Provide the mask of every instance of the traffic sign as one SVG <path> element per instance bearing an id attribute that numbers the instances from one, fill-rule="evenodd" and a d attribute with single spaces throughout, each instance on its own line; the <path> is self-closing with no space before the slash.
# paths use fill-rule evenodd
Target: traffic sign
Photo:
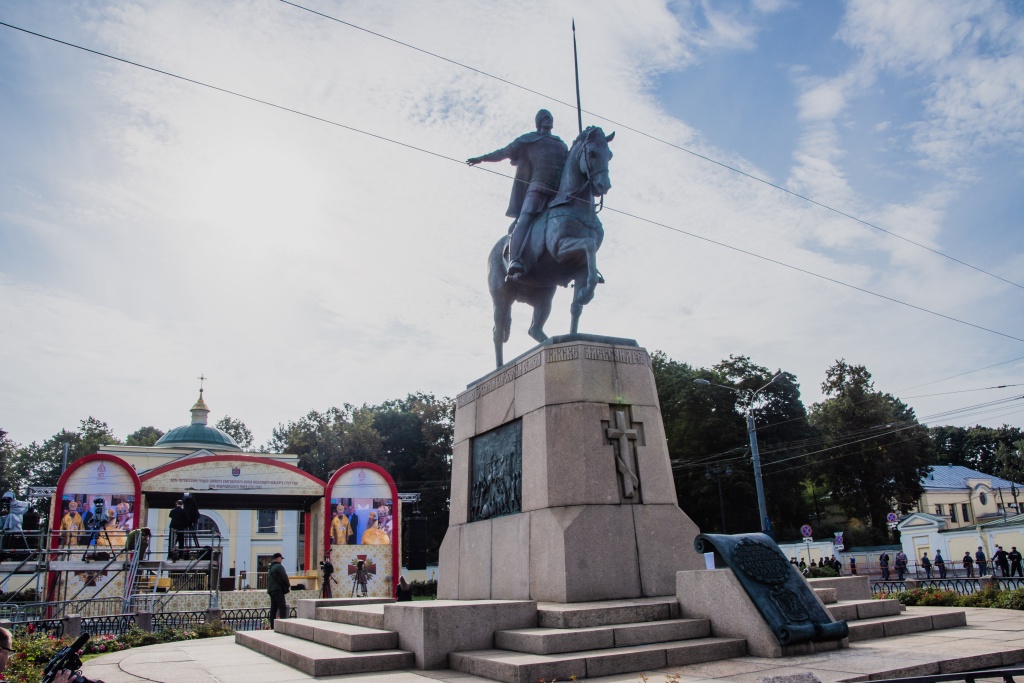
<path id="1" fill-rule="evenodd" d="M 801 528 L 801 534 L 806 538 L 812 537 L 812 529 L 810 525 L 805 524 Z"/>
<path id="2" fill-rule="evenodd" d="M 898 517 L 896 513 L 895 512 L 891 512 L 887 514 L 887 522 L 891 523 L 895 523 L 898 521 Z"/>

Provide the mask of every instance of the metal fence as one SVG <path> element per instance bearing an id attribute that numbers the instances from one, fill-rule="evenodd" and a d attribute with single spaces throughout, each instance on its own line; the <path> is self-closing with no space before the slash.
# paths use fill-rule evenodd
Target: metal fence
<path id="1" fill-rule="evenodd" d="M 89 599 L 49 602 L 40 602 L 22 603 L 12 602 L 0 604 L 0 619 L 6 619 L 15 623 L 31 621 L 60 619 L 70 615 L 80 615 L 84 617 L 107 616 L 120 614 L 124 612 L 124 601 L 120 598 L 93 598 Z"/>
<path id="2" fill-rule="evenodd" d="M 982 591 L 981 580 L 977 578 L 948 578 L 946 579 L 917 579 L 917 587 L 946 590 L 955 592 L 963 596 Z M 907 590 L 906 583 L 899 581 L 874 581 L 871 585 L 872 594 L 888 594 Z M 1015 590 L 1024 588 L 1024 579 L 1004 577 L 991 578 L 993 587 L 998 590 Z"/>
<path id="3" fill-rule="evenodd" d="M 175 628 L 180 629 L 195 629 L 204 624 L 206 615 L 205 611 L 182 611 L 178 612 L 166 612 L 153 614 L 152 620 L 153 631 Z"/>
<path id="4" fill-rule="evenodd" d="M 57 637 L 62 637 L 64 630 L 64 624 L 63 620 L 38 620 L 36 621 L 11 623 L 11 630 L 18 635 L 26 635 L 30 634 L 43 633 Z"/>
<path id="5" fill-rule="evenodd" d="M 135 614 L 122 614 L 117 615 L 83 618 L 81 624 L 81 630 L 94 635 L 119 635 L 128 631 L 135 623 Z"/>
<path id="6" fill-rule="evenodd" d="M 229 626 L 237 630 L 258 630 L 262 629 L 269 618 L 269 608 L 249 608 L 245 609 L 223 610 L 221 614 L 221 621 L 225 626 Z M 296 609 L 293 607 L 289 609 L 289 618 L 296 618 Z"/>

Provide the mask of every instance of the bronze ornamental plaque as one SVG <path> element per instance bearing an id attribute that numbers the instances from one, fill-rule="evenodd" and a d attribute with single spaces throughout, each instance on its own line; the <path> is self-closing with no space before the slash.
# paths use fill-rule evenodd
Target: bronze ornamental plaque
<path id="1" fill-rule="evenodd" d="M 473 522 L 520 512 L 522 496 L 522 420 L 516 420 L 473 438 L 471 448 L 469 521 Z"/>
<path id="2" fill-rule="evenodd" d="M 728 566 L 758 611 L 781 645 L 786 646 L 809 641 L 814 642 L 838 640 L 848 637 L 849 629 L 846 621 L 835 621 L 818 600 L 805 580 L 793 568 L 773 540 L 765 534 L 754 533 L 732 535 L 700 534 L 695 541 L 695 549 L 700 553 L 712 551 Z"/>
<path id="3" fill-rule="evenodd" d="M 737 568 L 749 577 L 762 583 L 777 585 L 785 583 L 791 574 L 791 566 L 779 550 L 770 547 L 764 543 L 744 538 L 734 549 L 734 560 Z"/>

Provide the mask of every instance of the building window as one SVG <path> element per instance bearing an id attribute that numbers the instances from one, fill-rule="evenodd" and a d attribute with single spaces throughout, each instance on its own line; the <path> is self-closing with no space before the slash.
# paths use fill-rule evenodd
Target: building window
<path id="1" fill-rule="evenodd" d="M 943 508 L 942 504 L 936 504 L 935 507 L 935 513 L 938 517 L 943 515 Z"/>
<path id="2" fill-rule="evenodd" d="M 200 515 L 197 525 L 197 531 L 201 534 L 221 534 L 218 526 L 214 520 L 206 515 Z"/>
<path id="3" fill-rule="evenodd" d="M 981 504 L 983 506 L 987 504 L 987 500 L 988 500 L 986 493 L 980 491 L 979 496 L 979 500 Z"/>
<path id="4" fill-rule="evenodd" d="M 257 533 L 264 534 L 277 534 L 276 524 L 277 518 L 277 511 L 273 510 L 257 510 Z"/>
<path id="5" fill-rule="evenodd" d="M 969 508 L 967 503 L 961 503 L 961 507 L 963 519 L 964 522 L 970 522 Z"/>
<path id="6" fill-rule="evenodd" d="M 955 503 L 950 505 L 950 522 L 955 523 L 958 521 L 956 508 Z"/>

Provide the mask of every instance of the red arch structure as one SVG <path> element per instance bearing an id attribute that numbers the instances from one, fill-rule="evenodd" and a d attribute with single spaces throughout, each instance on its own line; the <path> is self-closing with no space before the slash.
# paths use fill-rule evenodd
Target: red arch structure
<path id="1" fill-rule="evenodd" d="M 261 464 L 284 470 L 305 478 L 315 485 L 320 492 L 317 498 L 324 497 L 326 484 L 319 478 L 293 465 L 269 458 L 248 455 L 222 454 L 179 459 L 145 472 L 140 479 L 143 484 L 158 476 L 165 474 L 170 471 L 213 462 L 243 462 L 247 464 Z M 305 551 L 304 566 L 309 570 L 312 545 L 311 513 L 303 511 L 305 524 L 304 547 Z M 252 495 L 261 495 L 268 497 L 264 494 L 250 494 L 244 497 L 233 494 L 239 505 L 226 504 L 225 500 L 219 501 L 218 505 L 223 508 L 232 508 L 252 505 Z M 213 491 L 196 490 L 197 494 L 208 494 Z M 301 496 L 308 505 L 310 496 Z M 154 494 L 151 492 L 146 494 L 148 498 L 155 498 Z M 176 497 L 181 493 L 175 493 L 169 497 Z M 159 494 L 166 498 L 169 494 Z M 280 502 L 279 496 L 276 501 Z"/>
<path id="2" fill-rule="evenodd" d="M 113 463 L 126 470 L 129 474 L 134 485 L 135 503 L 133 513 L 133 528 L 138 528 L 139 524 L 142 498 L 141 481 L 134 469 L 126 462 L 117 456 L 105 454 L 91 454 L 78 459 L 69 465 L 58 481 L 54 498 L 54 514 L 52 514 L 51 529 L 57 532 L 60 528 L 61 519 L 58 513 L 67 482 L 71 475 L 83 466 L 100 461 Z M 52 543 L 57 544 L 55 535 Z"/>
<path id="3" fill-rule="evenodd" d="M 398 494 L 395 482 L 387 471 L 375 464 L 363 461 L 346 464 L 332 475 L 325 488 L 325 502 L 324 535 L 323 540 L 325 557 L 330 557 L 331 546 L 330 542 L 331 506 L 330 501 L 335 483 L 347 472 L 356 469 L 367 469 L 381 475 L 390 488 L 392 504 L 392 530 L 391 539 L 392 555 L 391 580 L 393 584 L 398 581 L 401 564 L 399 541 L 401 537 L 401 519 Z M 393 594 L 394 585 L 389 587 Z"/>

